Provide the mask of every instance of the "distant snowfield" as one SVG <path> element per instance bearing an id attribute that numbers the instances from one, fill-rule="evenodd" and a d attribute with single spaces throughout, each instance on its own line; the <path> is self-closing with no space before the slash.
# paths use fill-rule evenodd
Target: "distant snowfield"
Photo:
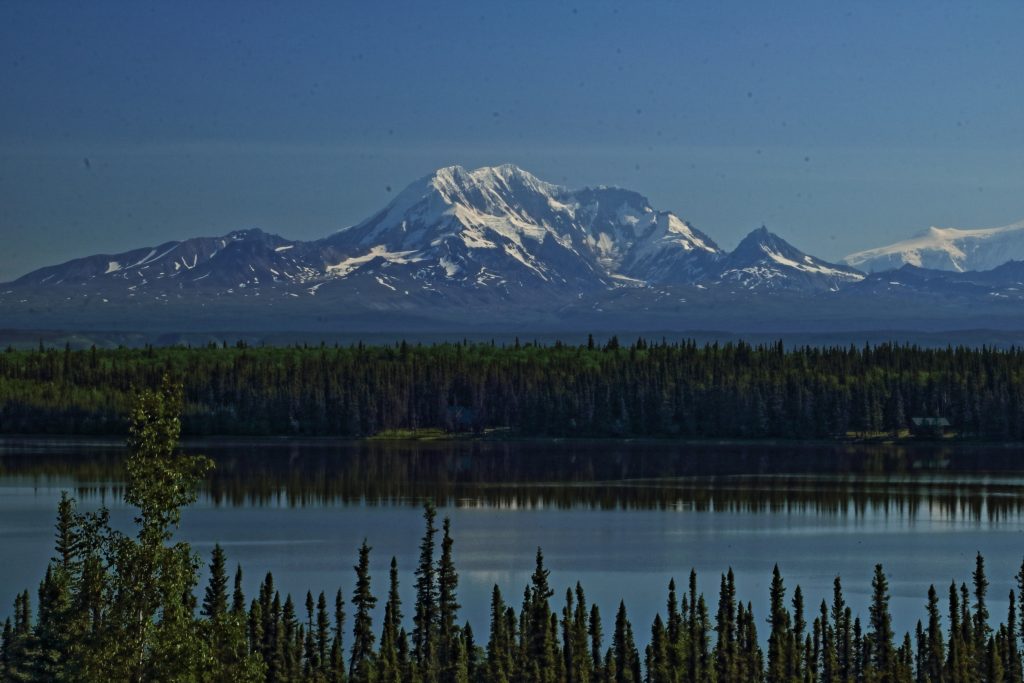
<path id="1" fill-rule="evenodd" d="M 993 228 L 969 229 L 932 227 L 911 238 L 886 246 L 866 250 L 845 256 L 844 262 L 851 266 L 867 272 L 876 272 L 898 268 L 907 264 L 925 268 L 960 272 L 992 269 L 1010 260 L 1024 260 L 1024 220 L 1010 225 Z"/>

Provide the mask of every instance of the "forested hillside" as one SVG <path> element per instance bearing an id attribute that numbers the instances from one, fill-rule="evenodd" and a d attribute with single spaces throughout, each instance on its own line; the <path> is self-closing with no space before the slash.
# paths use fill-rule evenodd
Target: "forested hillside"
<path id="1" fill-rule="evenodd" d="M 937 349 L 893 345 L 784 349 L 781 343 L 759 346 L 745 344 L 705 345 L 638 341 L 626 345 L 613 338 L 603 345 L 465 344 L 321 347 L 231 347 L 8 351 L 0 354 L 0 433 L 125 434 L 131 401 L 139 389 L 154 387 L 165 372 L 185 385 L 186 398 L 183 430 L 186 435 L 304 435 L 371 436 L 387 430 L 432 429 L 472 432 L 503 428 L 527 436 L 806 438 L 842 438 L 898 432 L 910 426 L 911 417 L 943 417 L 961 437 L 1001 440 L 1024 438 L 1024 351 L 965 347 Z"/>

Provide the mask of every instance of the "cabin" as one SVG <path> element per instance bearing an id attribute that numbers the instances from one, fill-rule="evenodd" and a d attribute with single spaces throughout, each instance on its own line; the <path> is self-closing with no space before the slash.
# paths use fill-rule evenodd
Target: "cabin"
<path id="1" fill-rule="evenodd" d="M 910 419 L 912 424 L 911 431 L 915 437 L 920 438 L 940 439 L 946 437 L 949 432 L 950 426 L 950 422 L 945 417 L 914 417 Z"/>

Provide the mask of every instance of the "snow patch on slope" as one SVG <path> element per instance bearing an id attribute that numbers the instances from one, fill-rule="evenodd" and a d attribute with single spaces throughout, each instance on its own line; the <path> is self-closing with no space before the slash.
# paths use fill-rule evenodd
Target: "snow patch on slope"
<path id="1" fill-rule="evenodd" d="M 847 271 L 832 268 L 822 263 L 817 262 L 811 256 L 804 256 L 803 263 L 792 260 L 777 252 L 772 250 L 766 245 L 762 245 L 763 251 L 775 262 L 781 265 L 805 272 L 827 275 L 846 279 L 857 280 L 863 279 L 862 275 L 853 274 Z"/>
<path id="2" fill-rule="evenodd" d="M 422 257 L 417 257 L 415 251 L 395 252 L 389 252 L 383 244 L 374 247 L 366 254 L 346 259 L 336 264 L 327 266 L 326 270 L 329 274 L 339 277 L 345 277 L 369 262 L 379 258 L 387 262 L 401 264 L 415 263 L 423 260 Z"/>

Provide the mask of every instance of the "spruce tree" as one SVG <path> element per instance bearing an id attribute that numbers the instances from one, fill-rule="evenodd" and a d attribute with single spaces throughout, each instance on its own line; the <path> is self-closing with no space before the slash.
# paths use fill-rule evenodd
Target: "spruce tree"
<path id="1" fill-rule="evenodd" d="M 602 666 L 604 661 L 603 652 L 603 631 L 601 618 L 599 608 L 595 602 L 591 607 L 589 615 L 588 626 L 588 635 L 590 640 L 591 654 L 594 668 L 595 680 L 602 672 Z"/>
<path id="2" fill-rule="evenodd" d="M 838 683 L 841 679 L 838 663 L 835 630 L 830 621 L 828 604 L 823 600 L 820 607 L 820 615 L 817 620 L 820 637 L 819 659 L 820 677 L 822 683 Z"/>
<path id="3" fill-rule="evenodd" d="M 281 612 L 280 630 L 277 644 L 277 648 L 280 653 L 281 665 L 281 677 L 283 681 L 297 680 L 301 673 L 302 638 L 300 636 L 301 629 L 299 625 L 296 609 L 292 596 L 288 593 Z"/>
<path id="4" fill-rule="evenodd" d="M 353 593 L 352 604 L 355 610 L 353 618 L 353 642 L 350 655 L 349 675 L 353 683 L 367 683 L 372 680 L 375 636 L 372 627 L 372 611 L 378 599 L 372 594 L 369 564 L 370 547 L 365 539 L 360 547 L 358 564 L 354 567 L 356 574 L 356 586 Z"/>
<path id="5" fill-rule="evenodd" d="M 378 667 L 377 680 L 381 683 L 400 682 L 402 673 L 399 664 L 399 645 L 398 641 L 402 618 L 401 605 L 398 589 L 399 582 L 396 558 L 392 557 L 389 575 L 389 589 L 388 596 L 385 606 L 378 659 Z"/>
<path id="6" fill-rule="evenodd" d="M 1008 614 L 1005 626 L 1006 631 L 1005 635 L 1003 652 L 1005 661 L 1004 668 L 1007 680 L 1013 683 L 1021 683 L 1024 675 L 1018 642 L 1017 621 L 1017 608 L 1015 592 L 1011 589 L 1008 596 Z"/>
<path id="7" fill-rule="evenodd" d="M 435 526 L 436 508 L 429 501 L 424 507 L 425 532 L 421 541 L 419 562 L 416 571 L 416 600 L 413 619 L 414 625 L 412 634 L 413 656 L 422 683 L 436 683 L 438 676 L 437 662 L 438 606 L 438 594 L 434 559 L 435 537 L 437 530 Z"/>
<path id="8" fill-rule="evenodd" d="M 79 534 L 79 521 L 76 517 L 74 499 L 69 497 L 67 492 L 62 492 L 58 507 L 56 530 L 56 555 L 52 560 L 59 564 L 70 577 L 74 577 L 78 569 L 78 563 L 82 540 Z"/>
<path id="9" fill-rule="evenodd" d="M 39 588 L 38 595 L 39 606 L 37 620 L 34 631 L 34 662 L 31 668 L 33 677 L 39 680 L 54 681 L 69 680 L 70 668 L 67 661 L 72 643 L 69 636 L 67 621 L 71 604 L 70 585 L 67 573 L 62 564 L 51 563 Z"/>
<path id="10" fill-rule="evenodd" d="M 963 638 L 963 631 L 961 625 L 961 610 L 958 590 L 955 581 L 949 586 L 949 620 L 950 624 L 949 631 L 947 662 L 946 669 L 948 673 L 948 681 L 967 681 L 973 674 Z"/>
<path id="11" fill-rule="evenodd" d="M 466 681 L 476 681 L 480 679 L 483 670 L 482 659 L 482 650 L 477 644 L 472 627 L 467 621 L 462 627 L 462 643 L 465 654 Z"/>
<path id="12" fill-rule="evenodd" d="M 737 672 L 737 655 L 736 597 L 734 577 L 731 567 L 726 575 L 722 575 L 720 584 L 719 605 L 716 617 L 716 626 L 717 640 L 714 652 L 716 678 L 721 681 L 730 680 L 736 680 Z"/>
<path id="13" fill-rule="evenodd" d="M 551 613 L 549 599 L 553 594 L 548 581 L 550 572 L 545 568 L 542 550 L 537 548 L 534 572 L 531 577 L 531 584 L 528 591 L 528 602 L 524 609 L 528 612 L 524 637 L 527 647 L 527 657 L 534 666 L 533 683 L 548 683 L 554 680 L 554 671 L 556 666 L 555 651 L 555 644 L 552 640 L 550 628 Z"/>
<path id="14" fill-rule="evenodd" d="M 843 596 L 840 576 L 835 576 L 833 584 L 833 599 L 831 611 L 831 617 L 835 644 L 838 679 L 844 681 L 849 680 L 852 674 L 852 658 L 854 654 L 852 639 L 852 628 L 850 613 Z"/>
<path id="15" fill-rule="evenodd" d="M 666 629 L 660 614 L 655 617 L 651 632 L 651 641 L 647 648 L 646 667 L 648 680 L 652 683 L 671 683 L 674 679 L 670 667 L 668 655 L 668 638 Z M 731 675 L 737 676 L 738 672 L 734 670 Z M 735 676 L 732 680 L 738 680 Z"/>
<path id="16" fill-rule="evenodd" d="M 202 606 L 201 615 L 212 621 L 218 619 L 227 613 L 228 603 L 227 587 L 228 579 L 226 572 L 226 556 L 220 545 L 216 544 L 213 550 L 209 567 L 210 575 Z"/>
<path id="17" fill-rule="evenodd" d="M 739 675 L 738 680 L 764 681 L 764 657 L 761 649 L 752 607 L 748 601 L 745 610 L 741 602 L 737 614 L 739 649 L 741 656 L 738 667 Z"/>
<path id="18" fill-rule="evenodd" d="M 314 681 L 320 670 L 319 651 L 316 645 L 314 621 L 315 604 L 311 592 L 307 591 L 305 603 L 306 613 L 306 622 L 303 635 L 303 680 Z"/>
<path id="19" fill-rule="evenodd" d="M 807 667 L 806 657 L 804 651 L 804 646 L 806 623 L 804 616 L 804 606 L 802 589 L 798 584 L 794 591 L 792 602 L 793 610 L 793 626 L 790 649 L 787 658 L 789 665 L 789 676 L 800 681 L 804 676 L 804 672 Z"/>
<path id="20" fill-rule="evenodd" d="M 870 645 L 871 659 L 870 663 L 877 674 L 884 677 L 893 675 L 895 660 L 895 654 L 893 648 L 893 634 L 889 602 L 888 583 L 881 564 L 876 564 L 872 585 L 873 592 L 870 607 L 870 622 L 871 628 L 868 635 L 868 640 Z"/>
<path id="21" fill-rule="evenodd" d="M 334 608 L 334 623 L 331 647 L 329 680 L 333 683 L 344 683 L 346 676 L 344 660 L 344 639 L 346 614 L 344 608 L 345 604 L 341 589 L 336 592 Z"/>
<path id="22" fill-rule="evenodd" d="M 927 612 L 928 618 L 925 651 L 921 664 L 923 668 L 922 673 L 927 681 L 943 681 L 945 658 L 944 638 L 941 625 L 941 617 L 939 607 L 939 601 L 935 587 L 931 585 L 928 592 Z"/>
<path id="23" fill-rule="evenodd" d="M 487 648 L 487 662 L 488 680 L 492 683 L 509 683 L 512 663 L 512 644 L 506 625 L 506 607 L 499 587 L 496 583 L 492 590 L 490 613 L 490 630 Z"/>
<path id="24" fill-rule="evenodd" d="M 460 606 L 457 600 L 458 576 L 452 556 L 453 541 L 450 531 L 450 519 L 446 517 L 443 522 L 443 530 L 441 556 L 437 568 L 438 620 L 438 658 L 439 670 L 442 683 L 454 683 L 458 661 L 456 646 L 460 636 L 458 632 L 457 619 Z"/>
<path id="25" fill-rule="evenodd" d="M 231 610 L 232 614 L 239 616 L 244 615 L 245 609 L 245 597 L 242 586 L 242 581 L 243 575 L 241 565 L 237 565 L 233 583 L 232 602 Z"/>
<path id="26" fill-rule="evenodd" d="M 325 594 L 321 591 L 318 596 L 317 605 L 316 630 L 317 656 L 320 665 L 319 678 L 325 681 L 329 679 L 330 667 L 329 653 L 330 649 L 330 630 L 331 626 Z"/>
<path id="27" fill-rule="evenodd" d="M 768 644 L 768 659 L 767 682 L 772 683 L 788 683 L 790 679 L 790 667 L 789 656 L 791 652 L 790 634 L 791 624 L 790 615 L 785 605 L 785 589 L 783 580 L 777 564 L 773 570 L 770 592 L 770 614 L 769 621 L 771 628 Z"/>
<path id="28" fill-rule="evenodd" d="M 984 677 L 987 673 L 990 665 L 986 660 L 984 653 L 989 650 L 989 642 L 992 630 L 989 624 L 989 613 L 986 600 L 989 583 L 985 573 L 984 560 L 980 552 L 976 554 L 976 565 L 972 577 L 974 589 L 974 612 L 972 618 L 972 627 L 974 639 L 973 644 L 976 660 L 976 665 L 979 677 Z"/>
<path id="29" fill-rule="evenodd" d="M 561 626 L 561 634 L 563 646 L 563 662 L 562 666 L 565 672 L 566 683 L 575 683 L 580 677 L 577 667 L 574 636 L 573 631 L 575 609 L 574 604 L 574 595 L 571 589 L 567 589 L 565 605 L 562 611 Z"/>
<path id="30" fill-rule="evenodd" d="M 617 674 L 617 683 L 641 683 L 639 654 L 635 644 L 632 628 L 628 618 L 624 602 L 621 601 L 617 611 L 612 646 Z"/>

